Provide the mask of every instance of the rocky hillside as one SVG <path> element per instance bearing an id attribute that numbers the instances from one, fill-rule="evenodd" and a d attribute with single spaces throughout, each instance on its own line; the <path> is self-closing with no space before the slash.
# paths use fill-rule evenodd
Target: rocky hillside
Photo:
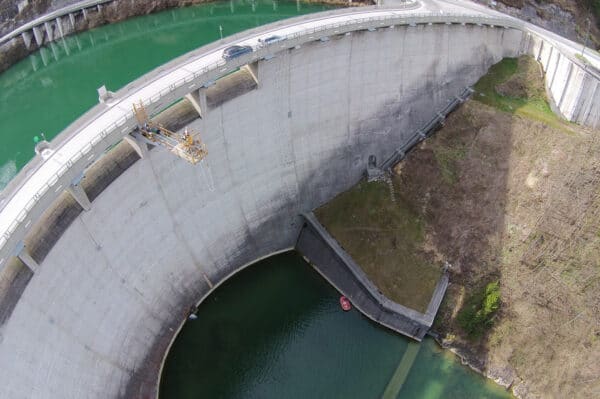
<path id="1" fill-rule="evenodd" d="M 533 23 L 575 41 L 583 43 L 587 40 L 588 46 L 596 49 L 600 48 L 600 0 L 477 0 L 473 0 L 505 13 Z"/>

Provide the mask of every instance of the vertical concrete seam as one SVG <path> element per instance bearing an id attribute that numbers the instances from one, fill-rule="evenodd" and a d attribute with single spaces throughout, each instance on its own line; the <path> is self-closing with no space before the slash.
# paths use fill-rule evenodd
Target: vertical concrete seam
<path id="1" fill-rule="evenodd" d="M 292 76 L 291 59 L 293 56 L 293 49 L 287 49 L 287 57 L 285 57 L 285 61 L 287 65 L 287 97 L 288 110 L 290 117 L 288 117 L 287 122 L 289 130 L 289 136 L 293 166 L 294 167 L 295 183 L 297 190 L 298 194 L 296 200 L 298 203 L 298 199 L 302 194 L 300 191 L 300 181 L 297 168 L 297 164 L 296 149 L 294 144 L 293 123 L 294 113 L 292 109 L 292 104 L 291 100 L 292 96 Z"/>
<path id="2" fill-rule="evenodd" d="M 595 104 L 597 105 L 594 101 L 595 98 L 598 92 L 598 88 L 600 87 L 600 81 L 596 80 L 592 94 L 590 97 L 587 109 L 583 118 L 581 118 L 581 123 L 586 124 L 588 123 L 588 120 Z"/>
<path id="3" fill-rule="evenodd" d="M 79 220 L 84 230 L 93 244 L 95 245 L 103 260 L 103 264 L 122 281 L 123 284 L 126 289 L 137 302 L 141 304 L 151 316 L 164 323 L 167 322 L 157 314 L 153 312 L 153 307 L 146 303 L 142 298 L 146 297 L 136 288 L 130 285 L 129 280 L 122 275 L 117 268 L 114 267 L 106 254 L 102 245 L 101 246 L 90 230 L 80 214 L 76 220 Z"/>
<path id="4" fill-rule="evenodd" d="M 154 178 L 154 183 L 160 194 L 161 199 L 166 209 L 171 220 L 172 229 L 175 233 L 188 253 L 194 264 L 194 266 L 202 275 L 205 271 L 201 264 L 195 256 L 185 235 L 183 235 L 173 215 L 173 211 L 169 205 L 166 195 L 154 167 L 151 156 L 149 154 L 142 162 L 144 162 L 148 165 L 151 172 Z M 183 297 L 188 296 L 183 292 L 182 292 L 169 281 L 169 285 L 176 291 L 180 293 Z M 184 162 L 181 160 L 174 160 L 175 162 L 179 161 Z M 142 163 L 142 167 L 144 167 L 143 163 Z"/>
<path id="5" fill-rule="evenodd" d="M 548 85 L 548 80 L 546 79 L 548 89 L 551 90 L 551 88 L 553 85 L 558 69 L 562 55 L 561 52 L 558 52 L 557 54 L 555 66 L 553 74 L 549 83 Z"/>
<path id="6" fill-rule="evenodd" d="M 349 38 L 349 49 L 347 63 L 347 79 L 346 83 L 348 96 L 347 94 L 346 110 L 347 114 L 346 133 L 346 141 L 349 146 L 352 140 L 351 135 L 351 105 L 353 96 L 351 94 L 351 83 L 352 70 L 353 62 L 352 64 L 353 46 L 353 35 L 343 37 L 342 40 L 345 38 Z M 352 161 L 351 157 L 348 157 L 348 170 L 350 170 Z M 374 34 L 378 34 L 380 32 L 375 30 Z"/>
<path id="7" fill-rule="evenodd" d="M 68 328 L 56 320 L 49 316 L 47 310 L 41 308 L 29 300 L 24 295 L 20 300 L 31 310 L 39 313 L 39 319 L 46 320 L 63 334 L 73 340 L 70 341 L 75 343 L 85 350 L 93 354 L 100 360 L 128 374 L 130 374 L 133 370 L 128 367 L 123 365 L 92 349 L 88 343 L 84 342 Z"/>
<path id="8" fill-rule="evenodd" d="M 582 76 L 580 80 L 579 85 L 577 88 L 577 93 L 575 99 L 571 105 L 571 116 L 570 120 L 574 121 L 579 123 L 579 117 L 583 104 L 585 104 L 585 97 L 582 101 L 582 96 L 586 89 L 585 80 L 586 82 L 587 73 L 580 68 L 576 66 L 577 70 L 576 74 L 581 74 Z"/>
<path id="9" fill-rule="evenodd" d="M 560 97 L 559 101 L 557 105 L 561 113 L 566 117 L 566 113 L 562 110 L 562 103 L 564 99 L 566 93 L 569 87 L 569 83 L 570 81 L 573 68 L 573 64 L 569 61 L 568 67 L 569 71 L 567 75 L 567 78 Z"/>
<path id="10" fill-rule="evenodd" d="M 546 70 L 547 70 L 550 64 L 551 59 L 555 48 L 554 47 L 553 45 L 550 45 L 550 49 L 548 57 L 546 63 L 547 67 Z"/>
<path id="11" fill-rule="evenodd" d="M 247 216 L 241 201 L 239 191 L 236 189 L 242 184 L 235 181 L 234 178 L 234 174 L 231 169 L 231 164 L 229 150 L 228 145 L 225 145 L 225 149 L 224 153 L 226 160 L 227 170 L 231 180 L 232 186 L 231 192 L 235 199 L 236 204 L 243 218 L 244 226 L 244 230 L 250 243 L 255 250 L 259 248 L 255 238 L 250 230 Z M 219 107 L 220 111 L 220 115 L 221 133 L 223 137 L 223 142 L 228 143 L 227 138 L 225 133 L 223 112 L 224 114 L 224 107 Z"/>

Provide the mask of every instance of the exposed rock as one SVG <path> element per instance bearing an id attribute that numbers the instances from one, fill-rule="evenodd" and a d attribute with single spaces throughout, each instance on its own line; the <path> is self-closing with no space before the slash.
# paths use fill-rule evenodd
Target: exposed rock
<path id="1" fill-rule="evenodd" d="M 485 5 L 488 5 L 497 10 L 507 14 L 527 21 L 570 39 L 581 43 L 585 42 L 585 36 L 587 29 L 587 18 L 591 18 L 590 35 L 588 46 L 598 48 L 600 44 L 598 28 L 594 26 L 594 17 L 589 15 L 588 11 L 580 8 L 576 2 L 572 3 L 568 10 L 559 5 L 551 2 L 538 2 L 531 0 L 500 0 L 496 2 L 481 0 L 472 0 Z"/>

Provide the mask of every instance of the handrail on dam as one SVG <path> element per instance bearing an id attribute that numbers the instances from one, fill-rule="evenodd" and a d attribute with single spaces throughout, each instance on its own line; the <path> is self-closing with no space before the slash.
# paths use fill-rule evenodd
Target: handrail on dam
<path id="1" fill-rule="evenodd" d="M 440 111 L 429 121 L 420 128 L 415 131 L 402 146 L 395 150 L 393 154 L 382 163 L 380 169 L 386 171 L 393 167 L 406 156 L 407 153 L 416 145 L 432 135 L 436 128 L 443 124 L 444 119 L 462 103 L 468 99 L 474 91 L 471 87 L 466 87 L 460 95 L 449 101 L 447 105 Z"/>
<path id="2" fill-rule="evenodd" d="M 42 164 L 38 157 L 36 167 L 18 175 L 15 183 L 0 201 L 0 271 L 10 256 L 14 256 L 14 249 L 23 238 L 33 222 L 43 211 L 41 204 L 49 205 L 79 175 L 108 149 L 132 131 L 135 125 L 135 120 L 130 104 L 141 100 L 151 113 L 162 109 L 175 100 L 214 81 L 238 67 L 263 59 L 284 50 L 326 37 L 375 28 L 392 28 L 399 25 L 412 26 L 427 24 L 472 24 L 526 30 L 525 23 L 514 18 L 489 16 L 476 12 L 472 14 L 456 13 L 409 13 L 404 9 L 374 9 L 368 11 L 354 12 L 343 11 L 327 13 L 327 17 L 302 18 L 293 23 L 267 25 L 262 29 L 254 29 L 251 36 L 246 32 L 232 37 L 215 45 L 209 45 L 183 57 L 140 78 L 117 92 L 112 102 L 96 106 L 67 129 L 58 142 L 52 142 L 54 153 Z M 251 44 L 256 47 L 252 53 L 227 61 L 221 59 L 220 52 L 225 46 L 236 44 Z M 257 38 L 285 29 L 281 34 L 284 40 L 264 46 L 257 46 Z M 15 197 L 22 191 L 21 198 Z M 208 62 L 203 63 L 205 57 Z"/>

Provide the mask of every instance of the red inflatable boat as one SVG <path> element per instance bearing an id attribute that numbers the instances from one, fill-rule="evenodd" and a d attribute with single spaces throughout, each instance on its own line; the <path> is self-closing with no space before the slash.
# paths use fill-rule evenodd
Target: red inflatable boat
<path id="1" fill-rule="evenodd" d="M 345 311 L 347 311 L 351 310 L 352 306 L 349 300 L 349 299 L 344 296 L 341 296 L 339 302 L 340 300 L 340 304 L 341 308 Z"/>

